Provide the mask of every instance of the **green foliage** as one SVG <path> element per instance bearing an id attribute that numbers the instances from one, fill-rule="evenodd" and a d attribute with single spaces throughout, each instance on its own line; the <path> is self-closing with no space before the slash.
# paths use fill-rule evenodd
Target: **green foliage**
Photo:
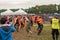
<path id="1" fill-rule="evenodd" d="M 52 13 L 56 12 L 56 8 L 55 5 L 42 5 L 44 6 L 40 6 L 40 11 L 43 13 Z"/>
<path id="2" fill-rule="evenodd" d="M 60 5 L 58 5 L 59 10 L 58 11 L 60 14 Z"/>
<path id="3" fill-rule="evenodd" d="M 8 9 L 1 9 L 0 12 L 1 13 L 6 11 Z"/>
<path id="4" fill-rule="evenodd" d="M 38 12 L 43 13 L 52 13 L 59 12 L 60 14 L 60 5 L 58 5 L 59 9 L 57 12 L 56 8 L 56 4 L 52 5 L 52 4 L 48 5 L 44 5 L 38 6 L 39 9 L 38 10 L 34 7 L 30 8 L 26 10 L 25 11 L 29 13 L 40 13 Z"/>
<path id="5" fill-rule="evenodd" d="M 35 14 L 39 14 L 39 13 L 54 13 L 57 12 L 60 13 L 60 5 L 58 5 L 58 8 L 59 10 L 58 11 L 56 10 L 56 4 L 53 5 L 51 4 L 50 5 L 41 5 L 41 6 L 39 6 L 38 5 L 34 7 L 32 7 L 28 9 L 22 9 L 28 13 L 35 13 Z M 0 13 L 6 11 L 7 9 L 2 9 L 0 10 Z M 18 11 L 19 9 L 10 9 L 11 11 L 15 12 L 15 11 Z M 38 7 L 36 8 L 36 7 Z M 38 9 L 37 9 L 38 8 Z"/>
<path id="6" fill-rule="evenodd" d="M 9 9 L 14 12 L 20 10 L 18 9 Z"/>

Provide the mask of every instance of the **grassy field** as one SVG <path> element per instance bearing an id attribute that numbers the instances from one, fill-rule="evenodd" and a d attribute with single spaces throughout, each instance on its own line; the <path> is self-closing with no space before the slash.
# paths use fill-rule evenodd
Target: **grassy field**
<path id="1" fill-rule="evenodd" d="M 43 30 L 40 35 L 37 35 L 37 25 L 34 25 L 32 29 L 33 29 L 33 33 L 30 37 L 28 36 L 27 35 L 26 31 L 24 30 L 20 30 L 20 32 L 14 32 L 13 34 L 14 40 L 52 40 L 51 29 L 51 28 L 50 24 L 44 24 L 44 26 Z M 60 40 L 60 34 L 59 36 L 59 40 Z M 60 30 L 59 29 L 59 31 L 60 31 Z"/>

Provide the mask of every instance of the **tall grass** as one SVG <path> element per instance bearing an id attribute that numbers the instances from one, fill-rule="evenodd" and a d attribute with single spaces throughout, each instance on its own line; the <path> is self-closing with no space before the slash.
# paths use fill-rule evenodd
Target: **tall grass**
<path id="1" fill-rule="evenodd" d="M 21 31 L 17 33 L 18 32 L 13 33 L 14 40 L 52 40 L 51 29 L 51 25 L 49 24 L 44 24 L 43 30 L 42 31 L 40 35 L 37 35 L 37 25 L 36 24 L 31 28 L 33 29 L 33 33 L 31 37 L 28 37 L 26 31 L 24 30 L 25 31 Z M 59 36 L 59 40 L 60 40 L 60 34 Z M 60 33 L 60 30 L 59 31 Z"/>

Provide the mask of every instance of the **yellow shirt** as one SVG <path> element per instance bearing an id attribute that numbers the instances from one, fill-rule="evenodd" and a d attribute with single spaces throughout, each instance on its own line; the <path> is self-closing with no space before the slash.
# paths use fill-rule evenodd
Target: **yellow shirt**
<path id="1" fill-rule="evenodd" d="M 53 18 L 52 21 L 52 29 L 59 29 L 59 19 L 57 19 Z"/>

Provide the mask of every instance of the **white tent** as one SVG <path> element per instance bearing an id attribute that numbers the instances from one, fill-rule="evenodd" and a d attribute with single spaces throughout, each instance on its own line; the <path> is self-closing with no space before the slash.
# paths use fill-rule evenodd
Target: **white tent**
<path id="1" fill-rule="evenodd" d="M 7 11 L 1 13 L 1 15 L 14 15 L 14 14 L 11 10 L 7 9 Z"/>
<path id="2" fill-rule="evenodd" d="M 12 12 L 12 11 L 8 9 L 7 11 L 1 13 L 1 15 L 27 15 L 27 13 L 25 11 L 21 10 L 21 9 L 15 12 Z"/>
<path id="3" fill-rule="evenodd" d="M 13 14 L 18 15 L 24 15 L 28 14 L 24 11 L 20 9 L 20 10 L 17 11 Z"/>

